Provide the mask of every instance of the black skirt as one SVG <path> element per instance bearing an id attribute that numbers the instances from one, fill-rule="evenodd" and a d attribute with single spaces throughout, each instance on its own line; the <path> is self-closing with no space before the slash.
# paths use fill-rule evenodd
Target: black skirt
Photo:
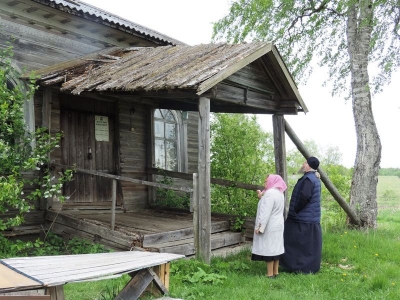
<path id="1" fill-rule="evenodd" d="M 322 233 L 320 223 L 315 224 L 295 222 L 288 219 L 285 221 L 284 234 L 284 239 L 285 253 L 284 253 L 280 263 L 284 271 L 303 273 L 317 273 L 320 269 L 322 250 Z"/>
<path id="2" fill-rule="evenodd" d="M 253 261 L 264 261 L 268 262 L 280 260 L 282 258 L 283 254 L 282 254 L 275 256 L 265 256 L 254 254 L 252 254 L 251 259 Z"/>

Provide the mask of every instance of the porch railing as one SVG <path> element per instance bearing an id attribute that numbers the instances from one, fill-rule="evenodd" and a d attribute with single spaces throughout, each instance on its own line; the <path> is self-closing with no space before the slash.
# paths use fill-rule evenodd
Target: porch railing
<path id="1" fill-rule="evenodd" d="M 181 186 L 177 186 L 154 182 L 131 178 L 124 176 L 110 174 L 97 171 L 89 170 L 55 163 L 51 163 L 52 166 L 64 169 L 73 169 L 76 173 L 92 175 L 112 179 L 112 188 L 111 221 L 111 229 L 115 230 L 115 211 L 117 195 L 117 181 L 121 181 L 130 182 L 136 184 L 177 191 L 185 192 L 190 194 L 190 211 L 193 212 L 193 206 L 196 202 L 197 192 L 196 194 L 197 186 L 197 173 L 191 174 L 179 172 L 175 172 L 156 168 L 151 168 L 147 170 L 147 174 L 160 175 L 165 175 L 173 178 L 187 180 L 193 182 L 193 188 Z M 264 189 L 262 186 L 255 185 L 221 179 L 211 178 L 211 183 L 218 185 L 231 187 L 235 187 L 248 190 Z"/>

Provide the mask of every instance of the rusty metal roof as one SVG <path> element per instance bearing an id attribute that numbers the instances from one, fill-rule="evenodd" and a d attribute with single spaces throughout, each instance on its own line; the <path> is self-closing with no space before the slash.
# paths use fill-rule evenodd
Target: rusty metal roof
<path id="1" fill-rule="evenodd" d="M 70 14 L 79 16 L 84 17 L 85 15 L 89 16 L 93 16 L 100 19 L 99 21 L 104 21 L 99 23 L 109 22 L 112 24 L 117 25 L 117 29 L 128 29 L 133 31 L 141 35 L 157 41 L 162 44 L 167 45 L 180 45 L 184 43 L 168 36 L 151 29 L 145 27 L 125 19 L 79 0 L 30 0 L 63 11 Z"/>

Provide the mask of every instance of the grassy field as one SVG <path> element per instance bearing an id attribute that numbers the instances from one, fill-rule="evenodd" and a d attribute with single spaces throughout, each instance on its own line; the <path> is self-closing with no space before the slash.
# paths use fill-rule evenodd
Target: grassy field
<path id="1" fill-rule="evenodd" d="M 394 177 L 380 177 L 378 185 L 378 204 L 379 208 L 378 223 L 378 229 L 363 232 L 336 227 L 333 229 L 325 228 L 323 238 L 323 254 L 321 271 L 314 275 L 301 275 L 282 273 L 275 279 L 269 279 L 265 277 L 265 263 L 250 261 L 250 250 L 222 259 L 214 259 L 209 267 L 194 260 L 182 260 L 172 263 L 170 290 L 170 296 L 187 300 L 192 299 L 255 299 L 272 299 L 287 300 L 316 299 L 320 300 L 329 299 L 380 299 L 400 299 L 400 178 Z M 127 276 L 119 280 L 72 284 L 67 284 L 65 288 L 66 299 L 74 300 L 113 299 L 109 296 L 127 280 Z M 146 295 L 141 299 L 152 299 L 151 295 Z"/>

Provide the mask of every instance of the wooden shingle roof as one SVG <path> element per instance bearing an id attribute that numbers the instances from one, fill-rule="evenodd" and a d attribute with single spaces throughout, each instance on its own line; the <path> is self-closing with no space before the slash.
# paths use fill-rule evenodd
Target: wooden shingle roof
<path id="1" fill-rule="evenodd" d="M 280 102 L 276 108 L 269 106 L 271 112 L 277 111 L 281 104 L 285 106 L 292 106 L 293 110 L 308 111 L 287 68 L 274 45 L 267 42 L 255 42 L 244 44 L 203 44 L 195 46 L 184 45 L 140 48 L 116 48 L 110 49 L 48 68 L 36 71 L 36 77 L 42 86 L 61 83 L 61 91 L 77 95 L 85 92 L 108 93 L 129 93 L 167 91 L 184 91 L 192 94 L 197 97 L 207 94 L 210 98 L 216 95 L 216 85 L 223 83 L 227 86 L 232 86 L 246 90 L 245 98 L 242 102 L 247 105 L 247 99 L 253 91 L 261 101 Z M 252 75 L 240 74 L 241 70 L 252 67 Z M 263 108 L 262 102 L 259 106 Z"/>

